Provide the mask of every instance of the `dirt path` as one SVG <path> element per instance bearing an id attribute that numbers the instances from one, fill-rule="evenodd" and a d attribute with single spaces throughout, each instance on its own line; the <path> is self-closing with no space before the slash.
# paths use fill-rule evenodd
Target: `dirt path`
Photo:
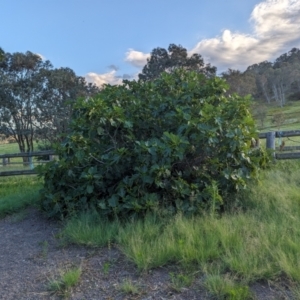
<path id="1" fill-rule="evenodd" d="M 201 278 L 196 279 L 193 285 L 187 289 L 183 289 L 179 292 L 174 291 L 170 283 L 170 273 L 177 270 L 173 267 L 159 268 L 151 271 L 146 274 L 139 274 L 133 264 L 128 261 L 118 249 L 94 249 L 72 246 L 63 247 L 55 236 L 59 231 L 59 225 L 46 219 L 37 210 L 31 209 L 19 221 L 20 217 L 10 216 L 0 221 L 0 299 L 11 300 L 60 299 L 62 295 L 50 293 L 48 289 L 49 280 L 57 279 L 60 273 L 70 268 L 79 266 L 83 269 L 80 281 L 70 292 L 69 299 L 79 300 L 124 299 L 142 299 L 146 300 L 155 299 L 212 299 L 201 286 Z M 252 289 L 258 299 L 265 300 L 292 299 L 284 292 L 271 288 L 266 284 L 255 284 Z M 138 293 L 134 295 L 124 292 L 121 285 L 125 281 L 129 281 L 138 288 Z"/>

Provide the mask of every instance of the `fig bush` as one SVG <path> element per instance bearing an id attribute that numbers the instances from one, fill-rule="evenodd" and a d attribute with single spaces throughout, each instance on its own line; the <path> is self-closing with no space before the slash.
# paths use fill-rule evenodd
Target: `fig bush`
<path id="1" fill-rule="evenodd" d="M 259 169 L 268 164 L 268 159 L 263 150 L 251 148 L 251 140 L 257 136 L 254 121 L 249 111 L 250 97 L 241 97 L 235 94 L 229 97 L 225 96 L 227 85 L 221 78 L 208 79 L 202 74 L 177 69 L 173 74 L 164 73 L 158 78 L 150 82 L 132 81 L 125 81 L 119 86 L 106 85 L 95 99 L 79 99 L 74 108 L 74 113 L 71 123 L 71 133 L 58 149 L 59 159 L 44 166 L 41 173 L 44 178 L 44 186 L 41 192 L 42 200 L 42 207 L 50 216 L 63 218 L 88 209 L 96 209 L 102 216 L 113 217 L 126 217 L 144 214 L 149 211 L 165 210 L 171 213 L 180 211 L 186 214 L 198 213 L 209 207 L 216 210 L 223 206 L 233 193 L 246 186 L 247 180 L 256 176 Z"/>

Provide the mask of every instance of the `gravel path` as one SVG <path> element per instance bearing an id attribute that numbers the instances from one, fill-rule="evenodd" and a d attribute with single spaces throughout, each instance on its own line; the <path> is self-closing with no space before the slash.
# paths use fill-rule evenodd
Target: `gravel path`
<path id="1" fill-rule="evenodd" d="M 157 300 L 162 299 L 212 299 L 201 286 L 201 278 L 196 279 L 192 286 L 179 292 L 174 291 L 170 283 L 170 272 L 176 272 L 176 267 L 170 266 L 163 268 L 159 268 L 143 274 L 138 273 L 133 264 L 128 261 L 118 249 L 95 249 L 73 246 L 64 246 L 60 244 L 60 240 L 56 237 L 60 229 L 59 225 L 46 219 L 36 209 L 30 209 L 23 215 L 10 216 L 0 220 L 0 299 L 11 300 L 61 299 L 63 295 L 51 293 L 48 289 L 49 281 L 58 278 L 60 273 L 73 267 L 81 267 L 82 273 L 79 283 L 70 291 L 68 298 L 76 300 L 131 299 Z M 250 287 L 256 295 L 256 299 L 262 300 L 281 299 L 290 299 L 287 292 L 270 287 L 266 284 L 258 283 Z M 122 285 L 124 281 L 129 281 L 138 288 L 138 293 L 133 295 L 122 290 Z"/>

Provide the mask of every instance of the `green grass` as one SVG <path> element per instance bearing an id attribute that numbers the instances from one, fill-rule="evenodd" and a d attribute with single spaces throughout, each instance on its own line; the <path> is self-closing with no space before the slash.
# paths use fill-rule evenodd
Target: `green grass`
<path id="1" fill-rule="evenodd" d="M 295 283 L 300 284 L 300 194 L 299 190 L 300 178 L 300 161 L 295 161 L 278 162 L 273 169 L 263 174 L 259 183 L 253 183 L 249 189 L 240 194 L 237 200 L 239 204 L 235 207 L 234 212 L 229 212 L 219 216 L 207 215 L 191 218 L 187 218 L 179 214 L 174 218 L 163 218 L 159 216 L 149 215 L 143 220 L 136 220 L 122 224 L 118 222 L 107 223 L 94 213 L 90 215 L 86 213 L 78 219 L 73 219 L 68 222 L 65 228 L 64 233 L 71 242 L 91 246 L 101 246 L 106 245 L 112 241 L 117 244 L 126 256 L 133 261 L 140 271 L 144 271 L 161 266 L 175 263 L 183 270 L 180 274 L 190 274 L 185 271 L 205 273 L 207 278 L 205 285 L 213 295 L 223 295 L 229 299 L 250 299 L 251 295 L 247 287 L 251 283 L 261 280 L 279 280 L 284 277 L 291 285 Z M 173 277 L 173 285 L 177 287 L 189 277 L 185 275 L 181 278 Z"/>
<path id="2" fill-rule="evenodd" d="M 141 288 L 135 283 L 130 279 L 126 279 L 120 284 L 119 284 L 118 288 L 122 293 L 132 295 L 137 295 L 141 292 Z"/>
<path id="3" fill-rule="evenodd" d="M 208 274 L 206 277 L 203 285 L 209 292 L 212 295 L 218 299 L 242 300 L 255 299 L 250 291 L 249 287 L 241 284 L 237 283 L 235 279 L 227 275 L 213 274 Z"/>
<path id="4" fill-rule="evenodd" d="M 115 237 L 120 226 L 118 221 L 111 222 L 109 223 L 104 221 L 100 217 L 95 211 L 91 213 L 82 213 L 79 217 L 69 220 L 64 228 L 63 233 L 64 238 L 70 243 L 74 243 L 88 246 L 92 247 L 96 247 L 107 246 Z"/>
<path id="5" fill-rule="evenodd" d="M 3 154 L 11 154 L 18 153 L 20 152 L 19 148 L 18 143 L 0 143 L 0 155 Z M 34 142 L 34 151 L 38 151 L 37 149 L 38 143 Z"/>
<path id="6" fill-rule="evenodd" d="M 291 102 L 286 105 L 282 108 L 274 105 L 267 106 L 268 110 L 267 112 L 267 116 L 264 123 L 264 126 L 262 127 L 260 122 L 258 119 L 257 122 L 258 129 L 262 132 L 274 131 L 283 130 L 281 131 L 288 130 L 293 130 L 300 129 L 300 101 L 296 101 L 298 102 Z M 283 124 L 280 128 L 276 127 L 275 124 L 272 123 L 272 119 L 274 115 L 279 113 L 283 113 L 285 117 L 285 120 Z"/>
<path id="7" fill-rule="evenodd" d="M 172 272 L 169 274 L 170 278 L 170 282 L 171 288 L 177 292 L 180 292 L 183 288 L 187 288 L 188 287 L 192 284 L 194 280 L 194 276 L 192 273 L 188 273 L 186 274 L 182 272 L 176 273 Z"/>
<path id="8" fill-rule="evenodd" d="M 29 206 L 37 206 L 39 199 L 39 190 L 42 185 L 42 180 L 38 178 L 34 174 L 29 176 L 18 176 L 4 177 L 0 177 L 0 218 L 4 217 L 5 215 L 20 212 L 25 208 Z"/>
<path id="9" fill-rule="evenodd" d="M 20 152 L 19 147 L 17 143 L 12 143 L 2 144 L 1 142 L 0 147 L 0 154 L 9 154 L 18 153 Z"/>
<path id="10" fill-rule="evenodd" d="M 69 296 L 70 290 L 73 287 L 79 282 L 82 271 L 80 267 L 79 268 L 75 268 L 59 272 L 61 273 L 58 279 L 55 279 L 49 280 L 48 287 L 48 289 L 51 293 L 56 294 L 65 298 Z"/>

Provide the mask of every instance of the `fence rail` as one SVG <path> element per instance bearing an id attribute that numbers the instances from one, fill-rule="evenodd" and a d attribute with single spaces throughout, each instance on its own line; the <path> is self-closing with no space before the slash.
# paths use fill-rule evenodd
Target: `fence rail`
<path id="1" fill-rule="evenodd" d="M 282 138 L 286 137 L 287 138 L 291 137 L 300 136 L 300 130 L 295 130 L 291 131 L 276 131 L 264 133 L 260 133 L 259 136 L 260 139 L 266 139 L 266 145 L 267 149 L 273 150 L 273 158 L 280 160 L 281 159 L 299 159 L 300 157 L 300 152 L 295 152 L 283 153 L 281 152 L 295 151 L 300 150 L 300 146 L 285 146 L 285 142 L 282 142 L 281 146 L 276 148 L 275 145 L 275 139 L 278 138 Z M 278 149 L 280 153 L 276 152 Z"/>
<path id="2" fill-rule="evenodd" d="M 28 152 L 20 153 L 8 154 L 4 154 L 0 155 L 0 159 L 2 159 L 2 166 L 5 167 L 12 165 L 23 164 L 23 166 L 27 166 L 31 169 L 23 170 L 19 170 L 1 171 L 0 173 L 0 177 L 3 176 L 27 175 L 37 174 L 37 172 L 34 168 L 33 156 L 34 157 L 48 156 L 50 160 L 42 160 L 38 162 L 40 163 L 44 163 L 53 160 L 53 156 L 56 154 L 55 151 L 51 150 L 46 150 L 48 151 Z M 28 158 L 28 160 L 27 161 L 19 162 L 10 162 L 11 157 L 12 158 Z"/>
<path id="3" fill-rule="evenodd" d="M 0 172 L 0 176 L 26 175 L 37 174 L 36 170 L 33 167 L 33 162 L 32 158 L 42 156 L 49 156 L 49 161 L 51 161 L 56 153 L 51 150 L 46 150 L 48 151 L 30 152 L 10 154 L 4 154 L 0 155 L 0 159 L 2 159 L 2 165 L 3 167 L 7 166 L 11 164 L 26 164 L 31 168 L 28 170 L 18 170 L 4 171 Z M 259 139 L 266 139 L 266 145 L 267 149 L 273 150 L 273 157 L 276 159 L 300 159 L 300 152 L 287 152 L 290 151 L 300 151 L 300 146 L 286 146 L 282 144 L 280 147 L 275 148 L 275 139 L 278 138 L 291 137 L 300 136 L 300 130 L 295 130 L 291 131 L 277 131 L 262 133 L 259 134 Z M 20 163 L 10 162 L 10 158 L 20 158 L 20 157 L 25 158 L 27 157 L 29 161 Z M 39 162 L 41 163 L 49 162 L 44 160 Z"/>
<path id="4" fill-rule="evenodd" d="M 259 138 L 262 139 L 267 138 L 267 135 L 271 133 L 274 133 L 275 135 L 275 137 L 287 137 L 300 136 L 300 130 L 294 130 L 292 131 L 276 131 L 263 133 L 259 133 Z"/>
<path id="5" fill-rule="evenodd" d="M 11 154 L 6 154 L 0 155 L 0 158 L 5 158 L 22 157 L 29 157 L 42 156 L 51 155 L 55 155 L 55 152 L 52 150 L 48 150 L 46 151 L 30 152 L 26 152 Z"/>

